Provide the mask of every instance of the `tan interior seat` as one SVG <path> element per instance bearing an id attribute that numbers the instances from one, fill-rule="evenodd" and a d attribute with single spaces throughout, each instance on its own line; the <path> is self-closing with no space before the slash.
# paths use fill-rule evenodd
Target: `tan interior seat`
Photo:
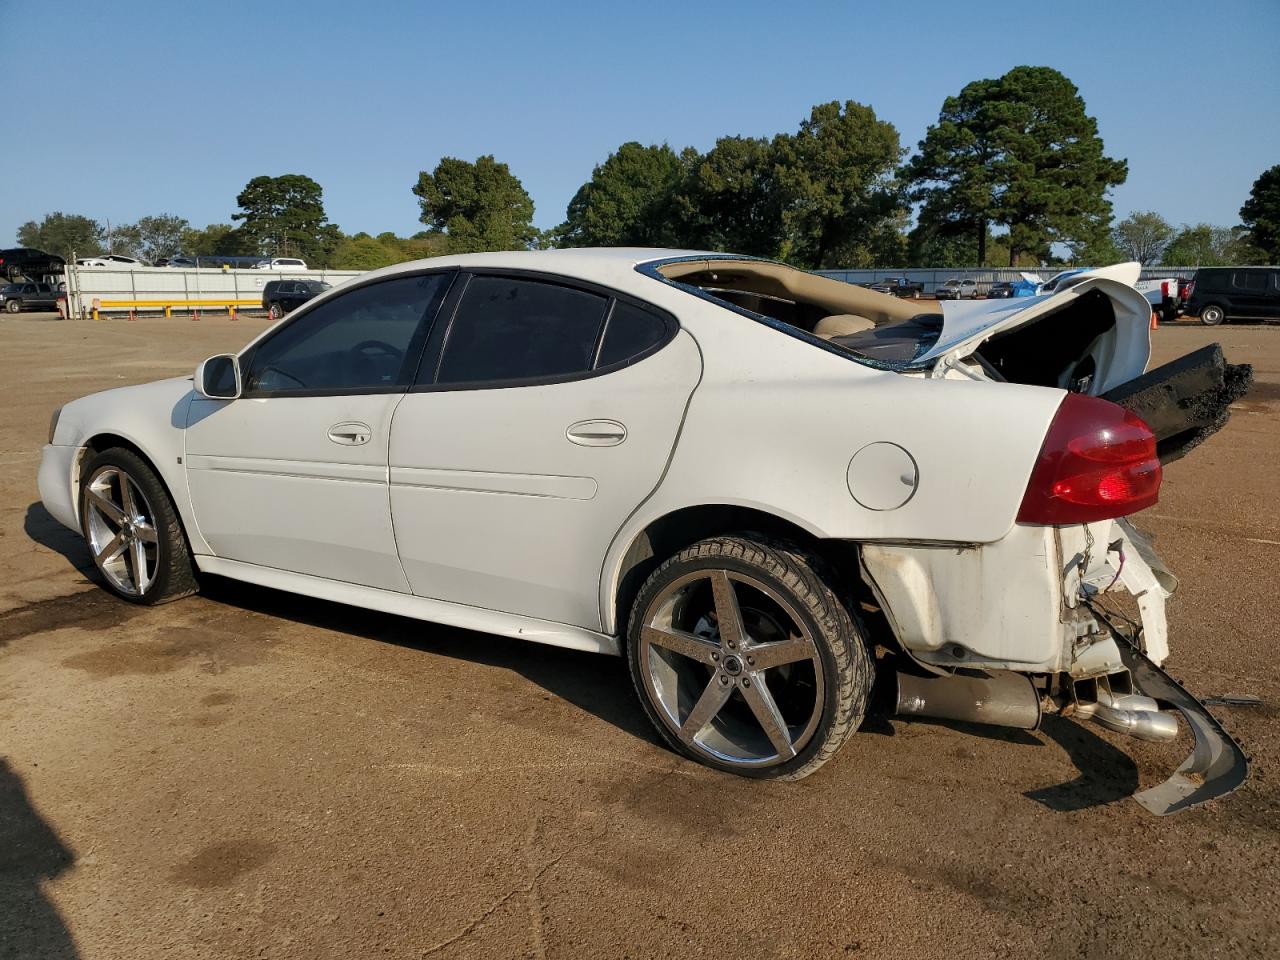
<path id="1" fill-rule="evenodd" d="M 816 324 L 813 331 L 814 335 L 825 339 L 857 333 L 874 328 L 875 324 L 870 320 L 861 316 L 850 314 L 837 314 L 825 317 Z"/>

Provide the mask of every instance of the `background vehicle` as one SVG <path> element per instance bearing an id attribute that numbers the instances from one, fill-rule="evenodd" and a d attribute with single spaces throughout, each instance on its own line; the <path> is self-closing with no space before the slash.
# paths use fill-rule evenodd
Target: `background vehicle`
<path id="1" fill-rule="evenodd" d="M 751 777 L 799 779 L 824 764 L 859 725 L 869 703 L 877 649 L 893 651 L 881 666 L 898 689 L 897 712 L 1035 729 L 1046 706 L 1154 741 L 1177 736 L 1174 708 L 1196 727 L 1197 753 L 1170 781 L 1139 796 L 1148 809 L 1165 814 L 1232 790 L 1247 776 L 1247 760 L 1209 712 L 1159 669 L 1169 652 L 1164 602 L 1174 582 L 1127 515 L 1156 503 L 1162 467 L 1220 427 L 1250 376 L 1212 351 L 1147 374 L 1150 311 L 1129 264 L 1029 304 L 945 304 L 939 312 L 770 261 L 694 252 L 614 249 L 491 253 L 439 258 L 375 271 L 314 298 L 235 355 L 212 356 L 187 377 L 109 391 L 69 403 L 53 420 L 38 479 L 50 515 L 83 534 L 102 580 L 125 601 L 152 605 L 195 592 L 197 570 L 378 610 L 573 648 L 625 655 L 643 709 L 672 749 L 716 769 Z M 1093 601 L 1114 587 L 1140 597 L 1141 628 Z"/>
<path id="2" fill-rule="evenodd" d="M 34 248 L 11 248 L 0 250 L 0 275 L 11 281 L 26 279 L 37 281 L 61 273 L 65 270 L 65 262 L 62 258 Z"/>
<path id="3" fill-rule="evenodd" d="M 278 257 L 261 260 L 254 265 L 254 269 L 287 270 L 308 270 L 306 263 L 302 260 L 297 258 Z"/>
<path id="4" fill-rule="evenodd" d="M 924 283 L 912 281 L 904 277 L 895 278 L 886 278 L 867 285 L 867 289 L 900 297 L 920 298 L 924 289 Z"/>
<path id="5" fill-rule="evenodd" d="M 1157 315 L 1160 321 L 1166 323 L 1174 321 L 1179 313 L 1179 280 L 1175 277 L 1165 277 L 1140 280 L 1135 283 L 1135 289 L 1142 293 L 1151 305 L 1152 312 Z"/>
<path id="6" fill-rule="evenodd" d="M 330 284 L 315 280 L 271 280 L 264 286 L 262 302 L 264 308 L 273 319 L 278 319 L 322 292 L 331 288 Z"/>
<path id="7" fill-rule="evenodd" d="M 985 296 L 990 299 L 1005 299 L 1015 297 L 1015 284 L 1007 281 L 998 281 L 992 283 Z"/>
<path id="8" fill-rule="evenodd" d="M 1089 273 L 1089 268 L 1074 268 L 1061 271 L 1039 285 L 1036 290 L 1037 294 L 1051 293 L 1067 289 L 1085 279 L 1085 274 Z"/>
<path id="9" fill-rule="evenodd" d="M 951 278 L 936 288 L 934 295 L 937 300 L 949 300 L 972 299 L 977 298 L 978 284 L 976 280 L 968 278 L 961 279 Z"/>
<path id="10" fill-rule="evenodd" d="M 54 286 L 46 283 L 12 283 L 0 288 L 0 308 L 10 313 L 16 313 L 22 310 L 54 310 L 59 295 Z"/>
<path id="11" fill-rule="evenodd" d="M 1217 325 L 1231 318 L 1280 320 L 1280 267 L 1205 267 L 1197 270 L 1192 280 L 1186 310 L 1188 314 L 1198 316 L 1204 325 Z"/>
<path id="12" fill-rule="evenodd" d="M 148 266 L 142 261 L 128 256 L 113 254 L 103 254 L 97 256 L 77 259 L 76 264 L 83 267 L 110 267 L 131 268 Z"/>

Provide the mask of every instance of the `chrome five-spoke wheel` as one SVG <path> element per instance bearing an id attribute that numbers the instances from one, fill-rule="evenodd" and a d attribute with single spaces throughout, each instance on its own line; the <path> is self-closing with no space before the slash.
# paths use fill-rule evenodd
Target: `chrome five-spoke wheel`
<path id="1" fill-rule="evenodd" d="M 796 756 L 812 737 L 822 716 L 824 692 L 822 662 L 812 635 L 798 611 L 777 592 L 756 578 L 724 568 L 690 572 L 673 581 L 649 604 L 640 633 L 640 663 L 646 691 L 671 730 L 688 749 L 724 763 L 763 766 L 782 763 Z"/>
<path id="2" fill-rule="evenodd" d="M 626 645 L 631 675 L 645 711 L 664 740 L 675 750 L 714 768 L 750 777 L 796 780 L 809 775 L 833 756 L 864 718 L 872 682 L 873 662 L 865 634 L 831 567 L 814 551 L 793 543 L 745 533 L 712 537 L 687 546 L 652 570 L 632 604 Z"/>
<path id="3" fill-rule="evenodd" d="M 80 474 L 84 479 L 79 491 L 82 531 L 95 563 L 110 590 L 127 601 L 145 605 L 161 604 L 198 591 L 192 558 L 177 510 L 166 488 L 150 464 L 130 448 L 111 447 L 91 455 Z"/>
<path id="4" fill-rule="evenodd" d="M 85 507 L 86 511 L 85 526 L 89 547 L 96 565 L 102 574 L 117 591 L 128 596 L 143 596 L 155 581 L 159 562 L 159 542 L 153 510 L 140 486 L 120 467 L 108 465 L 99 468 L 91 476 L 86 487 Z"/>

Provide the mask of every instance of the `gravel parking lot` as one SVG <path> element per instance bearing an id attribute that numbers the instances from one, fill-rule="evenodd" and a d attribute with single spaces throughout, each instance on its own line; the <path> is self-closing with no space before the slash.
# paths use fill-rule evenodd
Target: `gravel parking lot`
<path id="1" fill-rule="evenodd" d="M 1153 334 L 1159 362 L 1220 339 L 1230 360 L 1255 363 L 1257 383 L 1223 432 L 1167 471 L 1161 502 L 1142 518 L 1183 587 L 1171 603 L 1172 673 L 1199 694 L 1256 693 L 1264 705 L 1218 711 L 1255 760 L 1253 779 L 1235 796 L 1180 816 L 1156 820 L 1126 797 L 1166 777 L 1190 744 L 1146 745 L 1052 717 L 1037 734 L 872 718 L 835 760 L 801 784 L 756 783 L 720 775 L 679 759 L 655 743 L 619 661 L 444 628 L 213 580 L 198 597 L 155 609 L 132 608 L 98 589 L 81 540 L 55 523 L 38 503 L 35 471 L 53 407 L 90 391 L 189 372 L 202 357 L 239 346 L 266 325 L 258 319 L 49 322 L 28 314 L 0 319 L 0 874 L 0 957 L 681 957 L 1217 957 L 1280 957 L 1280 762 L 1277 568 L 1280 560 L 1280 328 L 1168 325 Z"/>

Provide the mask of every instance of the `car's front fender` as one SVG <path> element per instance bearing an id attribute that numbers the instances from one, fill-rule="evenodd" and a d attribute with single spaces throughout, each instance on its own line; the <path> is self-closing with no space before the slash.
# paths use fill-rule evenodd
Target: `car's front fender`
<path id="1" fill-rule="evenodd" d="M 75 450 L 67 477 L 69 500 L 78 514 L 79 491 L 79 467 L 90 445 L 100 445 L 102 437 L 117 437 L 140 452 L 151 464 L 169 493 L 181 518 L 192 548 L 197 553 L 211 552 L 199 534 L 192 510 L 183 463 L 187 410 L 193 394 L 191 378 L 173 378 L 167 380 L 110 390 L 71 401 L 62 408 L 53 438 L 53 446 Z M 77 514 L 74 525 L 78 530 L 79 520 Z"/>

